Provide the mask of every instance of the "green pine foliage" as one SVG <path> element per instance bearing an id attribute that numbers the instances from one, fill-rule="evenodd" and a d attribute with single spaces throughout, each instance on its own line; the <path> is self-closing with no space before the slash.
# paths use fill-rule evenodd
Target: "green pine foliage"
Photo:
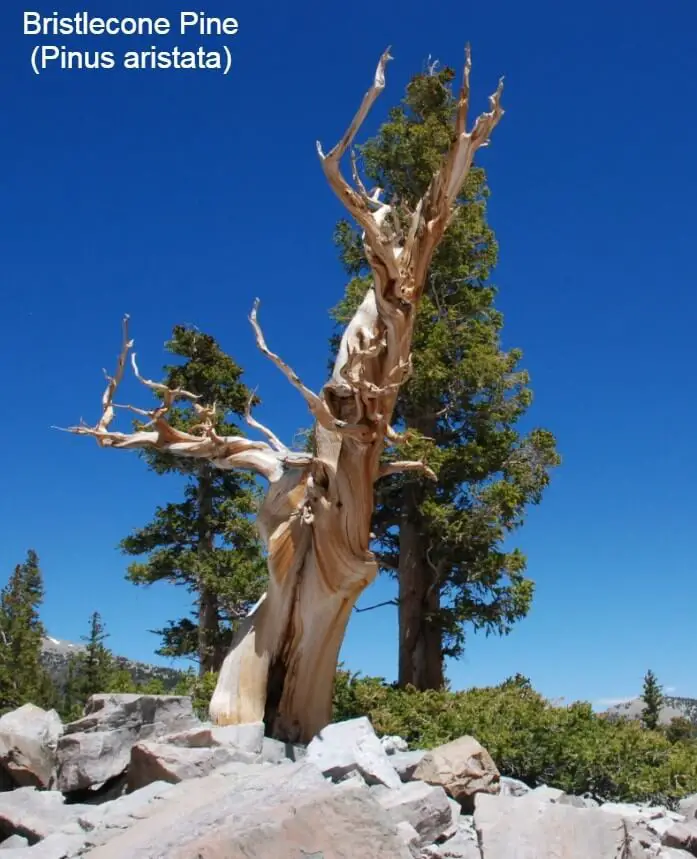
<path id="1" fill-rule="evenodd" d="M 334 721 L 368 715 L 378 733 L 403 736 L 412 748 L 431 748 L 464 735 L 474 736 L 491 754 L 502 774 L 523 780 L 531 786 L 543 783 L 577 795 L 589 793 L 599 800 L 664 803 L 672 806 L 678 799 L 697 790 L 697 742 L 690 738 L 668 738 L 661 732 L 645 729 L 639 721 L 622 720 L 614 722 L 594 713 L 589 703 L 577 702 L 565 707 L 552 705 L 532 688 L 528 679 L 518 676 L 498 686 L 461 691 L 400 689 L 377 678 L 363 678 L 340 669 L 335 685 Z"/>
<path id="2" fill-rule="evenodd" d="M 644 677 L 642 697 L 645 705 L 642 715 L 645 726 L 649 729 L 654 730 L 658 727 L 660 712 L 663 702 L 663 695 L 662 690 L 653 671 L 649 670 Z"/>
<path id="3" fill-rule="evenodd" d="M 161 637 L 160 655 L 191 658 L 198 661 L 201 674 L 220 667 L 237 623 L 264 592 L 267 574 L 264 557 L 253 519 L 260 496 L 254 478 L 240 472 L 215 470 L 210 464 L 184 460 L 157 453 L 143 453 L 151 469 L 159 474 L 179 474 L 185 478 L 183 498 L 158 508 L 152 521 L 125 538 L 120 545 L 125 554 L 146 558 L 130 564 L 127 576 L 134 584 L 148 586 L 161 581 L 187 588 L 197 607 L 193 616 L 176 619 L 157 632 Z M 222 351 L 214 338 L 191 327 L 176 326 L 165 348 L 180 361 L 165 367 L 165 383 L 172 388 L 180 387 L 200 397 L 201 404 L 216 406 L 215 430 L 222 435 L 240 434 L 236 421 L 243 415 L 251 393 L 241 381 L 242 369 Z M 172 425 L 191 432 L 200 421 L 189 402 L 170 411 Z"/>
<path id="4" fill-rule="evenodd" d="M 414 580 L 422 582 L 420 630 L 416 636 L 414 650 L 431 640 L 440 643 L 440 659 L 462 655 L 467 628 L 505 635 L 530 610 L 534 584 L 526 575 L 526 559 L 519 549 L 503 547 L 510 533 L 522 525 L 527 507 L 540 502 L 552 468 L 560 462 L 553 435 L 547 429 L 521 427 L 533 397 L 528 374 L 521 366 L 522 352 L 518 349 L 504 350 L 501 344 L 503 317 L 495 305 L 497 290 L 489 279 L 498 257 L 498 245 L 486 218 L 489 193 L 483 169 L 473 167 L 459 200 L 451 226 L 433 260 L 418 315 L 413 344 L 413 375 L 400 392 L 394 418 L 395 427 L 413 431 L 410 440 L 393 450 L 393 459 L 423 459 L 438 475 L 437 486 L 415 472 L 394 476 L 377 484 L 377 507 L 374 524 L 382 570 L 401 580 L 405 574 L 399 548 L 406 522 L 411 526 L 410 555 L 419 566 Z M 376 136 L 360 148 L 363 171 L 400 213 L 400 202 L 413 206 L 426 188 L 451 140 L 455 102 L 451 87 L 453 72 L 447 69 L 420 74 L 411 80 L 402 104 L 392 110 Z M 370 285 L 369 271 L 359 235 L 348 222 L 340 222 L 335 237 L 344 268 L 352 279 L 332 316 L 341 327 L 348 321 Z"/>
<path id="5" fill-rule="evenodd" d="M 7 583 L 0 594 L 0 713 L 8 712 L 26 703 L 33 703 L 39 706 L 52 706 L 55 700 L 55 690 L 41 664 L 41 651 L 44 629 L 38 613 L 44 598 L 44 586 L 37 553 L 29 549 L 25 562 L 16 566 Z"/>

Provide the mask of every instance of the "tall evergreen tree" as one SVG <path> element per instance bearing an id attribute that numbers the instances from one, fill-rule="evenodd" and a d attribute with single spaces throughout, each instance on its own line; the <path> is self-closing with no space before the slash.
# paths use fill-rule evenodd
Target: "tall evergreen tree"
<path id="1" fill-rule="evenodd" d="M 52 703 L 52 686 L 41 662 L 42 642 L 45 632 L 38 612 L 44 597 L 43 580 L 36 551 L 29 549 L 25 562 L 16 566 L 7 584 L 0 594 L 0 711 L 5 712 L 27 703 L 33 703 L 40 706 Z"/>
<path id="2" fill-rule="evenodd" d="M 147 555 L 147 561 L 131 563 L 127 578 L 139 585 L 167 582 L 186 587 L 193 595 L 196 605 L 195 615 L 171 621 L 165 629 L 155 630 L 162 638 L 161 655 L 192 657 L 198 660 L 200 675 L 219 669 L 232 636 L 234 625 L 263 593 L 267 574 L 260 543 L 251 516 L 256 511 L 257 493 L 254 479 L 238 472 L 217 470 L 206 461 L 186 460 L 159 453 L 144 453 L 151 469 L 160 474 L 178 473 L 186 479 L 183 500 L 157 508 L 153 521 L 122 541 L 122 550 L 131 556 Z M 181 388 L 199 397 L 202 403 L 216 405 L 215 431 L 223 435 L 234 435 L 241 432 L 234 421 L 244 415 L 251 393 L 241 381 L 242 370 L 219 346 L 213 337 L 187 326 L 176 326 L 166 348 L 172 355 L 185 360 L 165 367 L 165 383 L 172 388 Z M 169 411 L 171 425 L 192 432 L 201 419 L 190 402 Z"/>
<path id="3" fill-rule="evenodd" d="M 659 721 L 660 711 L 663 704 L 663 696 L 662 689 L 653 671 L 649 670 L 644 677 L 642 697 L 645 705 L 642 714 L 643 722 L 646 728 L 653 730 L 657 728 Z"/>
<path id="4" fill-rule="evenodd" d="M 529 611 L 534 583 L 525 576 L 526 559 L 518 549 L 504 549 L 504 541 L 523 521 L 527 507 L 540 501 L 552 467 L 560 463 L 550 431 L 533 428 L 525 434 L 517 427 L 533 399 L 527 373 L 520 367 L 521 351 L 501 349 L 502 316 L 494 304 L 496 289 L 488 279 L 497 259 L 497 244 L 485 216 L 489 193 L 483 169 L 472 168 L 459 198 L 452 223 L 432 261 L 415 328 L 412 377 L 401 389 L 392 423 L 399 429 L 407 428 L 410 434 L 394 451 L 395 460 L 426 460 L 439 477 L 436 485 L 418 472 L 400 474 L 378 483 L 374 527 L 381 569 L 398 577 L 399 651 L 399 683 L 423 689 L 440 687 L 444 681 L 444 658 L 462 655 L 467 628 L 505 635 Z M 365 175 L 381 189 L 386 200 L 413 206 L 425 191 L 451 140 L 456 101 L 451 90 L 452 70 L 431 70 L 412 78 L 401 106 L 392 110 L 376 137 L 359 148 Z M 336 240 L 345 269 L 352 278 L 333 318 L 344 325 L 360 303 L 369 285 L 369 267 L 359 235 L 347 221 L 337 226 Z"/>
<path id="5" fill-rule="evenodd" d="M 101 615 L 94 611 L 90 617 L 89 634 L 80 638 L 85 642 L 85 651 L 78 656 L 77 683 L 81 699 L 85 700 L 94 694 L 109 691 L 113 677 L 117 669 L 111 652 L 104 643 L 108 637 Z"/>

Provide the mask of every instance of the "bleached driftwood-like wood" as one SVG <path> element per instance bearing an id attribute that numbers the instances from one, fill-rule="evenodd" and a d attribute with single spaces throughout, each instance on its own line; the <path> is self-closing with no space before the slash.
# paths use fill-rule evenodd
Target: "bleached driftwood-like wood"
<path id="1" fill-rule="evenodd" d="M 319 394 L 306 387 L 286 362 L 268 347 L 257 318 L 258 302 L 250 317 L 258 346 L 302 395 L 315 420 L 314 454 L 292 452 L 267 428 L 246 413 L 248 423 L 266 437 L 266 441 L 220 436 L 214 431 L 213 412 L 185 390 L 172 391 L 141 377 L 134 362 L 136 376 L 162 398 L 152 411 L 127 407 L 149 419 L 144 429 L 124 434 L 110 429 L 117 405 L 113 402 L 131 347 L 126 319 L 117 369 L 102 397 L 102 415 L 94 427 L 76 426 L 73 432 L 94 437 L 102 447 L 159 449 L 173 455 L 205 459 L 220 469 L 247 468 L 266 478 L 269 485 L 256 522 L 268 552 L 269 584 L 267 593 L 241 625 L 232 648 L 224 662 L 210 708 L 211 718 L 220 725 L 265 719 L 268 733 L 286 741 L 307 741 L 330 720 L 333 678 L 346 625 L 359 595 L 376 576 L 378 565 L 370 548 L 375 480 L 391 474 L 414 470 L 436 477 L 423 461 L 380 462 L 385 444 L 401 438 L 389 425 L 399 390 L 411 371 L 411 341 L 416 312 L 431 258 L 447 227 L 476 150 L 485 144 L 502 115 L 501 83 L 491 99 L 491 110 L 479 117 L 470 133 L 466 129 L 471 61 L 469 48 L 456 115 L 453 144 L 423 197 L 408 215 L 409 228 L 404 235 L 392 206 L 380 200 L 379 188 L 369 195 L 352 160 L 353 188 L 342 175 L 340 166 L 370 108 L 384 88 L 389 51 L 382 55 L 372 84 L 342 139 L 325 155 L 319 142 L 317 148 L 327 181 L 363 231 L 365 251 L 372 270 L 373 285 L 344 332 L 332 375 Z M 185 433 L 170 426 L 166 416 L 174 401 L 190 398 L 202 421 L 194 432 Z"/>

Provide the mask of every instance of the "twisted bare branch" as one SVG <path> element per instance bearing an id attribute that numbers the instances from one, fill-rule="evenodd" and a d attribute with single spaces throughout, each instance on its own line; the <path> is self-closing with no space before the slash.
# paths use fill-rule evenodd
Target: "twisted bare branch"
<path id="1" fill-rule="evenodd" d="M 292 385 L 301 393 L 314 417 L 320 425 L 329 430 L 353 437 L 357 440 L 368 441 L 372 438 L 371 429 L 365 426 L 349 424 L 334 417 L 324 400 L 310 389 L 306 387 L 292 368 L 278 355 L 270 350 L 266 343 L 262 330 L 258 322 L 257 314 L 260 301 L 256 299 L 249 318 L 255 332 L 257 345 L 260 350 L 267 357 L 278 367 Z"/>
<path id="2" fill-rule="evenodd" d="M 83 424 L 67 430 L 75 434 L 93 437 L 100 446 L 121 449 L 156 449 L 173 455 L 208 460 L 217 467 L 226 470 L 237 468 L 253 470 L 272 481 L 281 478 L 284 464 L 300 464 L 290 451 L 274 449 L 264 442 L 254 442 L 239 436 L 221 437 L 214 430 L 215 407 L 200 406 L 197 402 L 198 396 L 180 388 L 172 389 L 165 385 L 146 379 L 140 374 L 133 354 L 131 362 L 135 376 L 141 383 L 162 398 L 162 402 L 150 410 L 114 403 L 114 397 L 122 380 L 128 354 L 134 343 L 128 336 L 128 317 L 124 317 L 122 345 L 114 375 L 110 377 L 106 372 L 107 386 L 102 397 L 102 414 L 94 427 Z M 176 400 L 181 398 L 192 401 L 194 409 L 202 419 L 197 428 L 202 431 L 202 435 L 181 431 L 171 426 L 166 419 L 166 414 Z M 118 407 L 150 419 L 145 426 L 131 433 L 108 430 Z"/>
<path id="3" fill-rule="evenodd" d="M 410 472 L 417 472 L 422 474 L 432 480 L 437 482 L 437 475 L 426 464 L 421 461 L 395 461 L 397 462 L 388 463 L 381 466 L 378 475 L 378 479 L 395 474 Z"/>
<path id="4" fill-rule="evenodd" d="M 390 278 L 398 278 L 398 271 L 395 250 L 389 240 L 382 232 L 380 225 L 369 209 L 377 200 L 369 198 L 362 183 L 357 183 L 359 190 L 353 189 L 341 173 L 340 161 L 353 142 L 359 129 L 377 98 L 385 87 L 385 71 L 387 63 L 392 59 L 388 48 L 382 55 L 378 64 L 372 86 L 366 93 L 360 106 L 350 125 L 339 142 L 325 155 L 319 140 L 316 145 L 324 172 L 330 185 L 340 200 L 364 231 L 364 239 L 369 250 L 381 263 Z M 357 178 L 357 170 L 353 173 Z"/>
<path id="5" fill-rule="evenodd" d="M 255 391 L 250 395 L 245 412 L 245 419 L 248 425 L 259 431 L 267 437 L 272 447 L 279 452 L 283 453 L 287 453 L 288 449 L 270 429 L 253 418 L 251 411 L 256 392 Z"/>

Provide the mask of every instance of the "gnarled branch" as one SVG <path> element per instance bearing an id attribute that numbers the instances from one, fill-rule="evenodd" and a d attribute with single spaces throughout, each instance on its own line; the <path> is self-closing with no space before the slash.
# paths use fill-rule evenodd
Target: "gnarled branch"
<path id="1" fill-rule="evenodd" d="M 433 481 L 437 481 L 437 475 L 426 464 L 421 461 L 394 461 L 396 462 L 387 463 L 381 466 L 378 475 L 378 479 L 395 474 L 410 472 L 419 472 Z"/>
<path id="2" fill-rule="evenodd" d="M 306 387 L 292 368 L 275 353 L 268 348 L 262 331 L 257 318 L 258 309 L 260 302 L 256 299 L 250 315 L 250 321 L 255 331 L 257 346 L 281 371 L 292 385 L 300 392 L 317 422 L 326 429 L 354 437 L 358 440 L 365 441 L 371 440 L 372 434 L 369 427 L 360 425 L 352 425 L 335 418 L 322 398 Z"/>
<path id="3" fill-rule="evenodd" d="M 389 277 L 396 279 L 399 275 L 397 264 L 397 255 L 391 243 L 382 232 L 380 223 L 370 209 L 375 200 L 370 200 L 361 182 L 358 190 L 353 189 L 341 173 L 340 164 L 341 159 L 353 142 L 358 131 L 374 103 L 385 87 L 385 69 L 388 61 L 392 59 L 388 48 L 380 58 L 372 85 L 365 95 L 359 109 L 340 141 L 325 155 L 318 141 L 317 148 L 324 172 L 332 188 L 341 201 L 364 231 L 364 238 L 367 246 L 386 270 Z M 379 212 L 389 207 L 382 206 Z"/>

